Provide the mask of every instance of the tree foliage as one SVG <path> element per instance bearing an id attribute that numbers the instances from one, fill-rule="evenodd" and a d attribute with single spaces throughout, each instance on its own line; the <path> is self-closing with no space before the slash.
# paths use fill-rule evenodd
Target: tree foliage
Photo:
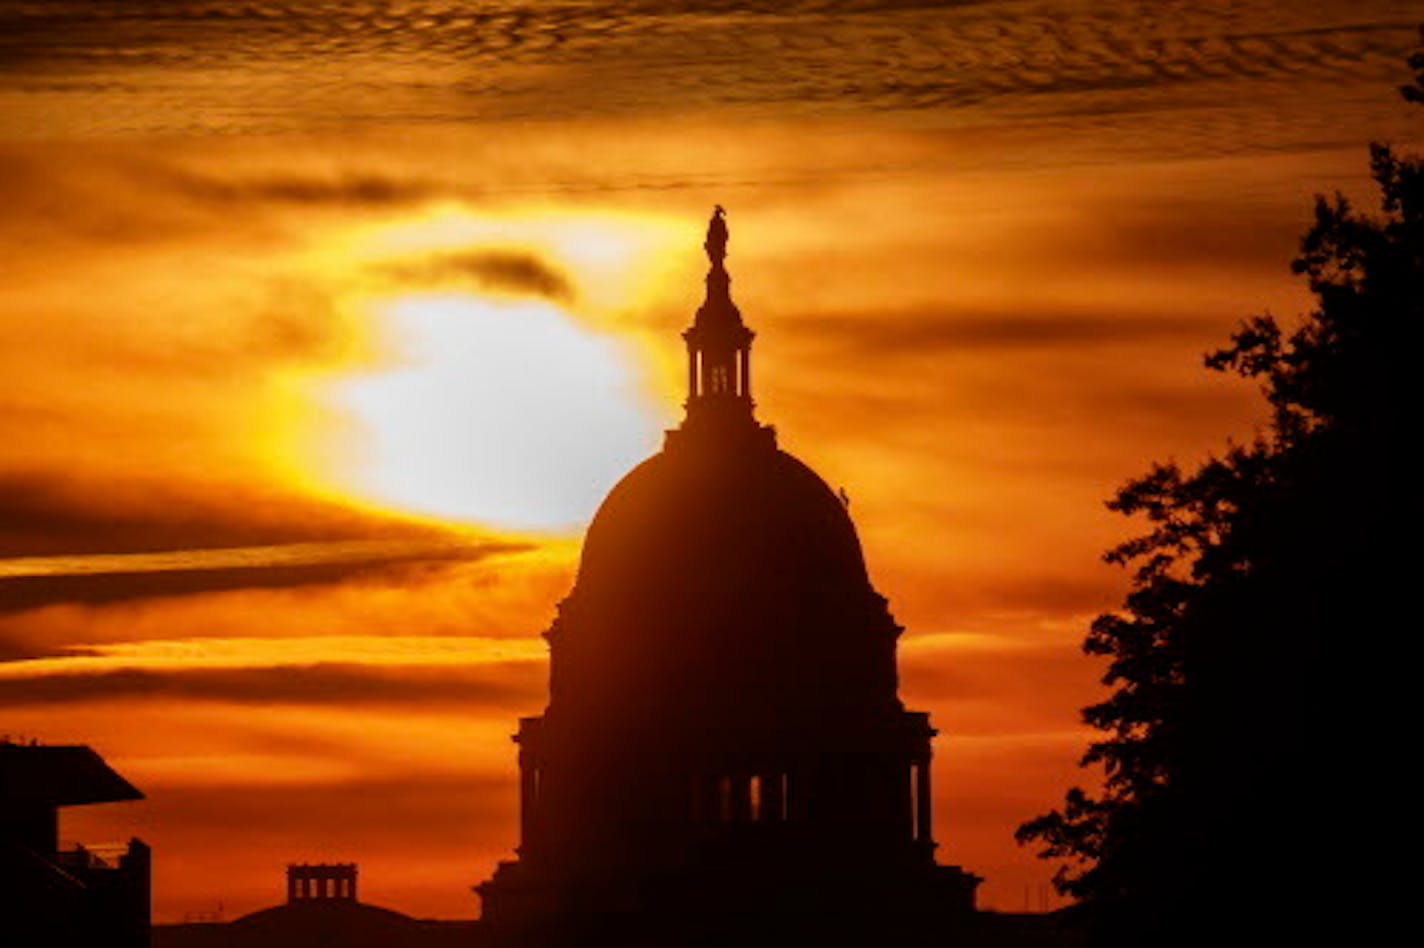
<path id="1" fill-rule="evenodd" d="M 1108 552 L 1106 559 L 1131 570 L 1131 588 L 1121 609 L 1094 620 L 1084 650 L 1107 659 L 1108 698 L 1084 710 L 1085 721 L 1101 733 L 1082 759 L 1104 773 L 1100 791 L 1070 790 L 1062 807 L 1022 825 L 1017 836 L 1063 864 L 1055 883 L 1088 913 L 1102 944 L 1194 944 L 1230 916 L 1265 933 L 1342 921 L 1368 892 L 1365 838 L 1394 819 L 1378 767 L 1397 762 L 1404 748 L 1376 738 L 1392 718 L 1388 698 L 1407 685 L 1396 658 L 1418 607 L 1411 600 L 1420 500 L 1407 467 L 1419 426 L 1421 327 L 1424 323 L 1424 167 L 1384 145 L 1371 145 L 1371 172 L 1381 196 L 1378 214 L 1361 213 L 1342 195 L 1317 198 L 1314 221 L 1292 266 L 1307 281 L 1317 305 L 1290 329 L 1268 314 L 1244 321 L 1228 346 L 1205 357 L 1207 367 L 1257 381 L 1270 408 L 1270 421 L 1250 444 L 1233 445 L 1193 469 L 1162 463 L 1122 487 L 1108 507 L 1146 521 L 1146 532 Z M 1409 59 L 1416 80 L 1401 91 L 1410 102 L 1424 103 L 1423 49 Z"/>

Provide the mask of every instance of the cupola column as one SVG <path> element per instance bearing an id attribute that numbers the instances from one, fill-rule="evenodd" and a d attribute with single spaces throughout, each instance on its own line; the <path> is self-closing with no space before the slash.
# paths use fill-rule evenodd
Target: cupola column
<path id="1" fill-rule="evenodd" d="M 916 789 L 916 808 L 915 821 L 917 842 L 926 843 L 932 839 L 931 769 L 927 755 L 918 761 L 915 769 Z"/>

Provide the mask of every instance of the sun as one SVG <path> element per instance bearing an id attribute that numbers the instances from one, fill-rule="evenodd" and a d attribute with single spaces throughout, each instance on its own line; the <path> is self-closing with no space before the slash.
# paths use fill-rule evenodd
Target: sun
<path id="1" fill-rule="evenodd" d="M 405 296 L 376 307 L 377 326 L 399 358 L 394 366 L 332 382 L 327 394 L 359 430 L 359 456 L 341 472 L 342 487 L 374 501 L 408 511 L 513 529 L 568 530 L 585 523 L 615 479 L 654 448 L 660 423 L 655 410 L 639 392 L 634 355 L 617 338 L 589 330 L 557 305 L 541 300 L 502 299 L 460 292 Z"/>
<path id="2" fill-rule="evenodd" d="M 437 205 L 398 219 L 347 224 L 314 241 L 303 263 L 317 285 L 329 287 L 339 334 L 348 341 L 330 361 L 301 366 L 275 380 L 274 400 L 287 408 L 269 434 L 271 463 L 283 480 L 333 501 L 513 532 L 577 535 L 620 475 L 654 451 L 673 414 L 679 374 L 649 330 L 669 307 L 682 306 L 681 256 L 668 249 L 696 245 L 685 221 L 623 212 L 534 207 L 481 212 L 457 205 Z M 489 263 L 521 262 L 522 271 L 489 273 Z M 524 280 L 524 272 L 552 275 L 548 281 Z"/>

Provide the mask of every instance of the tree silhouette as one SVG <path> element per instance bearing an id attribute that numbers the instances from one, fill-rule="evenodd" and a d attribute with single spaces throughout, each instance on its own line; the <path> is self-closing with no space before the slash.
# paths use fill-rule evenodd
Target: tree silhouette
<path id="1" fill-rule="evenodd" d="M 1109 509 L 1146 519 L 1148 531 L 1108 552 L 1106 560 L 1132 569 L 1132 585 L 1121 610 L 1097 617 L 1083 645 L 1087 653 L 1108 658 L 1109 698 L 1084 710 L 1085 722 L 1103 733 L 1081 761 L 1104 771 L 1100 791 L 1070 790 L 1062 807 L 1021 825 L 1017 838 L 1039 843 L 1043 857 L 1065 860 L 1055 879 L 1059 891 L 1077 898 L 1098 943 L 1108 945 L 1200 945 L 1209 934 L 1243 936 L 1274 945 L 1328 927 L 1358 927 L 1370 897 L 1384 894 L 1372 845 L 1398 837 L 1405 815 L 1390 784 L 1405 747 L 1390 733 L 1393 696 L 1407 693 L 1410 681 L 1396 654 L 1418 610 L 1410 595 L 1421 494 L 1405 466 L 1419 427 L 1421 330 L 1424 320 L 1424 165 L 1377 143 L 1370 147 L 1372 176 L 1382 196 L 1379 215 L 1361 214 L 1344 196 L 1321 197 L 1292 269 L 1308 281 L 1316 307 L 1288 332 L 1269 314 L 1244 321 L 1229 346 L 1206 357 L 1206 367 L 1258 380 L 1272 412 L 1264 432 L 1191 470 L 1163 463 L 1119 489 Z M 1415 81 L 1401 90 L 1410 102 L 1424 103 L 1423 48 L 1409 59 Z"/>

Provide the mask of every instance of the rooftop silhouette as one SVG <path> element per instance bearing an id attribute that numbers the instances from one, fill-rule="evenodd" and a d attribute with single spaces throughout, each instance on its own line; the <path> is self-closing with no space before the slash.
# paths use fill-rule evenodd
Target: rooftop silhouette
<path id="1" fill-rule="evenodd" d="M 3 944 L 61 946 L 101 943 L 118 948 L 146 948 L 149 942 L 151 854 L 147 845 L 135 838 L 126 844 L 99 847 L 60 843 L 60 808 L 141 799 L 144 795 L 87 746 L 18 743 L 0 740 L 0 898 L 0 935 L 6 936 Z"/>
<path id="2" fill-rule="evenodd" d="M 286 871 L 286 902 L 246 914 L 229 922 L 212 920 L 154 927 L 153 948 L 355 948 L 455 948 L 481 945 L 474 921 L 439 921 L 413 918 L 400 912 L 359 901 L 357 894 L 358 867 L 355 863 L 315 864 L 290 864 Z"/>

